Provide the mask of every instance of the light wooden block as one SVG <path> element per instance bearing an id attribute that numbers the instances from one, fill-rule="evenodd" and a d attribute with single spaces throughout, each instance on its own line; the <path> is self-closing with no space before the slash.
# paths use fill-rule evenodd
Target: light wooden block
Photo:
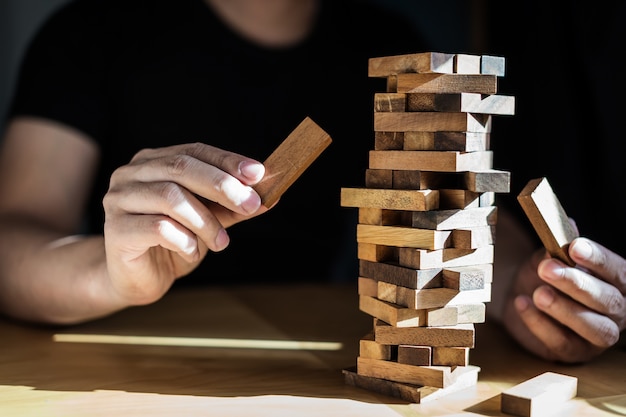
<path id="1" fill-rule="evenodd" d="M 378 343 L 374 340 L 374 335 L 372 331 L 359 340 L 359 356 L 367 358 L 386 360 L 392 360 L 392 345 L 385 345 Z"/>
<path id="2" fill-rule="evenodd" d="M 430 309 L 426 309 L 426 326 L 432 327 L 447 326 L 451 326 L 459 324 L 458 317 L 458 310 L 456 306 L 449 306 L 445 307 L 441 307 Z"/>
<path id="3" fill-rule="evenodd" d="M 486 55 L 481 55 L 481 74 L 492 74 L 501 77 L 505 75 L 505 57 Z"/>
<path id="4" fill-rule="evenodd" d="M 374 112 L 374 130 L 386 132 L 429 131 L 477 132 L 482 133 L 491 133 L 492 121 L 491 115 L 454 112 Z"/>
<path id="5" fill-rule="evenodd" d="M 508 193 L 510 192 L 510 172 L 500 170 L 488 169 L 490 170 L 472 172 L 472 171 L 465 173 L 463 180 L 464 188 L 477 192 L 485 192 Z"/>
<path id="6" fill-rule="evenodd" d="M 392 108 L 390 103 L 385 106 L 381 103 L 379 106 L 386 111 L 392 111 L 427 112 L 431 111 L 438 112 L 461 112 L 481 114 L 504 115 L 513 115 L 515 111 L 515 97 L 502 95 L 485 95 L 473 93 L 444 94 L 434 93 L 382 93 L 390 96 L 380 96 L 379 100 L 387 99 L 387 103 L 393 99 L 397 101 L 402 101 L 402 106 L 398 105 Z"/>
<path id="7" fill-rule="evenodd" d="M 407 73 L 401 73 L 394 76 L 396 87 L 394 92 L 401 93 L 470 93 L 487 94 L 489 95 L 498 93 L 497 79 L 497 75 L 484 74 L 451 74 Z"/>
<path id="8" fill-rule="evenodd" d="M 433 210 L 439 207 L 439 194 L 437 190 L 404 190 L 382 189 L 356 188 L 341 188 L 340 203 L 342 207 L 366 207 L 387 209 L 394 210 L 407 210 L 412 211 L 429 210 Z"/>
<path id="9" fill-rule="evenodd" d="M 462 227 L 475 227 L 493 225 L 497 223 L 497 206 L 490 206 L 486 207 L 481 207 L 465 209 L 433 210 L 421 212 L 411 212 L 412 227 L 439 230 L 451 230 Z"/>
<path id="10" fill-rule="evenodd" d="M 377 278 L 372 276 L 371 278 L 377 280 L 377 286 L 378 284 L 377 292 L 377 296 L 379 300 L 385 301 L 389 303 L 396 303 L 396 291 L 397 285 L 388 282 L 382 281 Z M 367 274 L 360 273 L 362 275 L 366 277 L 371 277 Z"/>
<path id="11" fill-rule="evenodd" d="M 478 171 L 492 168 L 493 158 L 493 151 L 468 152 L 446 151 L 399 151 L 393 150 L 385 151 L 369 150 L 369 169 L 376 169 L 407 170 L 415 170 L 441 172 Z"/>
<path id="12" fill-rule="evenodd" d="M 450 247 L 469 249 L 479 248 L 485 246 L 495 244 L 495 226 L 479 226 L 481 227 L 465 228 L 454 229 L 451 233 L 451 242 Z"/>
<path id="13" fill-rule="evenodd" d="M 342 371 L 344 375 L 344 380 L 346 384 L 362 388 L 388 396 L 402 399 L 402 400 L 419 404 L 426 403 L 442 398 L 450 394 L 476 385 L 478 381 L 478 375 L 480 368 L 476 366 L 471 365 L 464 367 L 459 367 L 455 372 L 462 369 L 463 373 L 458 375 L 454 383 L 449 385 L 445 388 L 441 388 L 411 384 L 393 381 L 385 379 L 365 376 L 357 373 L 356 367 L 347 368 Z"/>
<path id="14" fill-rule="evenodd" d="M 439 250 L 431 250 L 408 248 L 398 248 L 397 253 L 398 264 L 410 268 L 422 269 L 441 268 L 450 268 L 454 267 L 493 263 L 495 254 L 493 244 L 473 249 L 458 248 L 452 247 Z"/>
<path id="15" fill-rule="evenodd" d="M 455 306 L 457 309 L 457 323 L 481 323 L 485 322 L 486 318 L 486 303 L 466 303 L 464 304 L 459 304 Z"/>
<path id="16" fill-rule="evenodd" d="M 501 411 L 505 413 L 521 417 L 533 417 L 554 415 L 565 402 L 573 398 L 577 395 L 577 378 L 570 376 L 552 372 L 546 372 L 537 376 L 527 380 L 502 392 L 501 397 Z"/>
<path id="17" fill-rule="evenodd" d="M 454 61 L 454 73 L 459 74 L 480 74 L 481 64 L 481 59 L 480 55 L 460 54 L 456 54 Z"/>
<path id="18" fill-rule="evenodd" d="M 330 144 L 333 139 L 310 118 L 306 117 L 271 154 L 264 162 L 265 174 L 262 180 L 253 187 L 261 198 L 262 204 L 269 208 L 275 204 L 282 195 Z"/>
<path id="19" fill-rule="evenodd" d="M 570 242 L 578 236 L 576 229 L 572 226 L 566 213 L 550 185 L 546 177 L 541 177 L 529 181 L 517 198 L 523 209 L 548 252 L 554 257 L 571 266 L 576 265 L 569 256 L 568 249 Z"/>
<path id="20" fill-rule="evenodd" d="M 447 268 L 443 270 L 443 287 L 460 291 L 479 290 L 484 288 L 486 280 L 491 280 L 491 276 L 486 276 L 485 271 L 483 268 L 471 266 L 464 266 L 466 267 Z"/>
<path id="21" fill-rule="evenodd" d="M 426 52 L 422 53 L 407 54 L 369 58 L 368 63 L 368 77 L 386 77 L 393 74 L 404 73 L 454 73 L 454 54 L 450 54 L 434 52 Z"/>
<path id="22" fill-rule="evenodd" d="M 460 291 L 448 288 L 440 288 L 414 289 L 398 286 L 396 292 L 396 298 L 397 304 L 409 308 L 422 309 L 426 309 L 465 304 L 472 303 L 483 303 L 491 301 L 491 284 L 486 283 L 483 289 Z"/>
<path id="23" fill-rule="evenodd" d="M 359 275 L 387 283 L 415 289 L 442 287 L 442 268 L 424 269 L 419 269 L 409 268 L 397 265 L 379 262 L 372 262 L 364 260 L 359 260 Z M 379 296 L 381 290 L 379 285 Z"/>
<path id="24" fill-rule="evenodd" d="M 473 323 L 459 324 L 453 326 L 423 327 L 405 327 L 401 328 L 392 326 L 380 320 L 376 320 L 374 329 L 375 339 L 378 343 L 394 345 L 399 345 L 403 344 L 410 345 L 445 346 L 474 348 L 475 329 Z"/>
<path id="25" fill-rule="evenodd" d="M 441 249 L 450 246 L 449 241 L 451 235 L 454 231 L 440 231 L 398 226 L 379 226 L 373 225 L 357 224 L 356 237 L 357 243 L 367 243 L 397 247 L 406 247 L 428 249 Z"/>

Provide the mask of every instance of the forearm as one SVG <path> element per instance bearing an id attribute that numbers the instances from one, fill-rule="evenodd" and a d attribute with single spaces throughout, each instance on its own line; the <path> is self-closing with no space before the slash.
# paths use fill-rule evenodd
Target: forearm
<path id="1" fill-rule="evenodd" d="M 99 236 L 83 237 L 65 237 L 59 233 L 50 231 L 27 222 L 14 219 L 0 219 L 0 308 L 3 313 L 24 321 L 64 324 L 71 324 L 104 316 L 125 307 L 111 289 L 107 272 L 103 238 Z"/>

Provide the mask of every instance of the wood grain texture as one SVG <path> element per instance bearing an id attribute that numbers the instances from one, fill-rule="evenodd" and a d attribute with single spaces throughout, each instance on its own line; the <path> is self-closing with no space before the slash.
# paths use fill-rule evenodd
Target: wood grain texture
<path id="1" fill-rule="evenodd" d="M 454 54 L 450 54 L 434 52 L 426 52 L 422 53 L 407 54 L 369 58 L 368 63 L 368 77 L 386 77 L 392 74 L 404 73 L 408 72 L 413 73 L 454 73 Z"/>
<path id="2" fill-rule="evenodd" d="M 344 207 L 365 207 L 395 210 L 410 210 L 414 211 L 431 210 L 438 208 L 439 204 L 439 193 L 435 190 L 404 190 L 382 189 L 358 188 L 342 188 L 340 194 L 340 204 Z"/>
<path id="3" fill-rule="evenodd" d="M 508 414 L 521 417 L 532 417 L 556 415 L 563 404 L 577 395 L 578 378 L 554 372 L 546 372 L 520 383 L 502 392 L 501 401 L 501 411 Z"/>
<path id="4" fill-rule="evenodd" d="M 375 338 L 377 342 L 382 344 L 399 345 L 403 344 L 412 345 L 463 347 L 474 348 L 474 337 L 475 333 L 474 324 L 470 323 L 454 325 L 455 326 L 421 327 L 412 327 L 400 328 L 392 326 L 380 320 L 376 320 L 374 328 Z"/>
<path id="5" fill-rule="evenodd" d="M 452 231 L 440 231 L 397 226 L 379 226 L 373 225 L 357 224 L 357 242 L 398 247 L 406 247 L 428 249 L 442 249 L 449 246 L 449 239 Z"/>
<path id="6" fill-rule="evenodd" d="M 440 172 L 449 172 L 476 171 L 488 169 L 492 168 L 493 158 L 493 152 L 489 151 L 473 152 L 467 153 L 452 151 L 396 151 L 392 150 L 386 151 L 371 150 L 369 153 L 369 169 L 376 169 L 407 170 L 416 170 Z"/>
<path id="7" fill-rule="evenodd" d="M 444 131 L 467 132 L 490 133 L 492 124 L 491 115 L 454 112 L 374 112 L 374 131 L 393 132 L 422 131 Z"/>
<path id="8" fill-rule="evenodd" d="M 332 140 L 328 134 L 310 118 L 306 117 L 273 152 L 264 162 L 266 172 L 262 180 L 253 187 L 260 196 L 263 205 L 270 207 L 275 204 L 282 195 L 313 162 L 330 144 Z"/>
<path id="9" fill-rule="evenodd" d="M 380 262 L 374 262 L 363 260 L 359 260 L 359 275 L 392 284 L 414 289 L 442 287 L 442 268 L 424 269 L 415 269 L 393 264 Z"/>
<path id="10" fill-rule="evenodd" d="M 569 265 L 574 266 L 575 264 L 569 256 L 568 251 L 569 243 L 578 236 L 577 230 L 572 226 L 566 213 L 550 185 L 546 177 L 531 179 L 520 193 L 517 198 L 519 202 L 543 244 L 551 255 Z"/>
<path id="11" fill-rule="evenodd" d="M 402 73 L 394 76 L 396 85 L 395 91 L 389 92 L 406 93 L 454 93 L 458 94 L 463 93 L 496 94 L 498 90 L 497 81 L 497 76 L 493 75 L 459 74 L 454 74 Z"/>

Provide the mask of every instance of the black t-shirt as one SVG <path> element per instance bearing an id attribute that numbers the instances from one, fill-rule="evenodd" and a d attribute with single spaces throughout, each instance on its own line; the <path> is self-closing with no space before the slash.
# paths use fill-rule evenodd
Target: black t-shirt
<path id="1" fill-rule="evenodd" d="M 367 58 L 426 51 L 410 24 L 362 2 L 323 0 L 315 30 L 307 40 L 292 48 L 272 49 L 256 46 L 227 28 L 201 0 L 77 0 L 62 8 L 40 29 L 25 57 L 10 115 L 32 115 L 55 120 L 85 132 L 96 141 L 102 153 L 101 165 L 89 203 L 88 217 L 89 233 L 101 233 L 103 224 L 102 196 L 106 193 L 111 172 L 129 161 L 138 150 L 199 141 L 263 161 L 307 115 L 320 125 L 334 141 L 285 194 L 277 206 L 268 213 L 230 228 L 231 244 L 225 251 L 209 254 L 201 266 L 182 282 L 260 282 L 306 280 L 355 280 L 357 276 L 356 242 L 356 209 L 340 207 L 340 188 L 362 185 L 367 164 L 367 151 L 373 147 L 373 92 L 384 90 L 384 80 L 367 78 Z"/>

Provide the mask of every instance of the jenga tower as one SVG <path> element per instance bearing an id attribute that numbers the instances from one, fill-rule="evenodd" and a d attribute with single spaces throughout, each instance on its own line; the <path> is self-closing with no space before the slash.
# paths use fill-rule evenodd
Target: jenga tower
<path id="1" fill-rule="evenodd" d="M 365 174 L 365 188 L 341 188 L 341 207 L 358 207 L 359 217 L 356 233 L 359 263 L 359 309 L 373 317 L 373 330 L 361 339 L 356 369 L 344 369 L 346 383 L 415 402 L 422 402 L 476 384 L 480 368 L 469 363 L 470 351 L 475 345 L 475 324 L 485 322 L 486 303 L 491 300 L 497 208 L 494 195 L 509 192 L 510 172 L 494 170 L 490 140 L 492 115 L 514 115 L 515 97 L 497 95 L 497 78 L 504 76 L 505 59 L 501 57 L 429 52 L 369 59 L 369 76 L 387 78 L 387 90 L 374 95 L 374 149 L 369 152 L 369 166 Z"/>

